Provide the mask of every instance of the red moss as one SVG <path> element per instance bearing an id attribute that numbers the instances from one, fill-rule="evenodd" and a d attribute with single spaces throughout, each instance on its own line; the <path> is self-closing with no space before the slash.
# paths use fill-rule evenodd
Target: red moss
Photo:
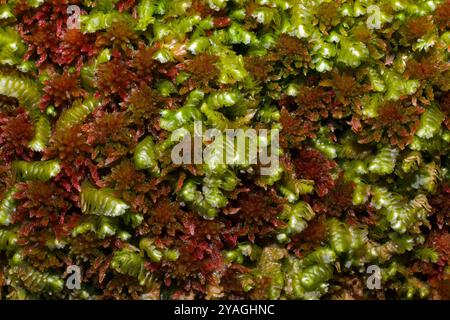
<path id="1" fill-rule="evenodd" d="M 450 0 L 447 0 L 438 6 L 434 12 L 433 17 L 433 19 L 436 25 L 443 31 L 450 28 Z"/>
<path id="2" fill-rule="evenodd" d="M 159 120 L 159 116 L 160 110 L 164 108 L 167 102 L 166 98 L 160 95 L 158 91 L 151 88 L 147 84 L 142 84 L 139 88 L 133 89 L 130 95 L 127 100 L 127 104 L 129 105 L 129 111 L 134 122 L 138 125 L 143 125 L 146 121 L 148 124 L 157 122 Z"/>
<path id="3" fill-rule="evenodd" d="M 144 43 L 139 43 L 139 49 L 133 52 L 131 64 L 137 75 L 141 80 L 146 82 L 150 81 L 153 77 L 153 72 L 160 64 L 158 61 L 153 59 L 153 54 L 158 50 L 159 46 L 155 45 L 151 47 L 146 47 Z"/>
<path id="4" fill-rule="evenodd" d="M 205 293 L 207 284 L 218 285 L 217 276 L 222 275 L 225 270 L 224 261 L 221 252 L 224 246 L 221 237 L 224 230 L 224 224 L 217 220 L 208 221 L 203 219 L 193 212 L 187 213 L 176 209 L 175 214 L 168 212 L 165 213 L 173 218 L 167 220 L 161 215 L 162 211 L 158 212 L 158 217 L 154 221 L 161 223 L 166 220 L 171 227 L 165 231 L 170 231 L 174 226 L 177 230 L 177 236 L 173 237 L 168 233 L 162 233 L 158 238 L 158 242 L 161 246 L 170 247 L 178 250 L 179 254 L 179 258 L 174 262 L 166 261 L 162 262 L 161 271 L 166 280 L 173 279 L 187 291 L 193 286 L 199 291 Z M 167 210 L 175 209 L 168 205 Z M 164 210 L 164 206 L 159 208 Z"/>
<path id="5" fill-rule="evenodd" d="M 368 90 L 368 86 L 361 85 L 357 80 L 354 74 L 344 72 L 340 73 L 339 71 L 335 70 L 329 79 L 324 80 L 320 82 L 320 85 L 324 87 L 329 87 L 333 89 L 331 92 L 328 92 L 332 99 L 330 104 L 326 99 L 327 106 L 333 116 L 334 117 L 339 119 L 349 114 L 353 105 L 360 105 L 360 97 Z"/>
<path id="6" fill-rule="evenodd" d="M 104 288 L 102 293 L 99 297 L 100 299 L 111 300 L 109 299 L 120 300 L 141 300 L 142 294 L 148 294 L 135 278 L 125 275 L 119 274 L 115 274 L 113 278 L 109 280 Z"/>
<path id="7" fill-rule="evenodd" d="M 315 137 L 315 133 L 319 128 L 318 124 L 304 119 L 301 116 L 294 112 L 290 112 L 283 106 L 280 113 L 280 122 L 282 125 L 282 129 L 280 135 L 280 145 L 285 148 L 288 147 L 299 147 L 304 140 Z"/>
<path id="8" fill-rule="evenodd" d="M 394 146 L 398 146 L 400 149 L 404 149 L 406 145 L 410 144 L 417 129 L 420 123 L 420 119 L 419 115 L 425 110 L 421 107 L 410 105 L 405 105 L 400 101 L 395 102 L 389 102 L 383 105 L 378 111 L 379 116 L 363 120 L 363 124 L 362 128 L 353 128 L 355 132 L 359 134 L 360 138 L 359 143 L 381 142 L 390 144 Z"/>
<path id="9" fill-rule="evenodd" d="M 450 233 L 446 230 L 439 231 L 435 231 L 430 234 L 426 241 L 425 246 L 430 247 L 436 250 L 439 254 L 439 260 L 442 265 L 449 264 L 450 262 Z"/>
<path id="10" fill-rule="evenodd" d="M 56 157 L 60 159 L 69 163 L 75 163 L 83 160 L 86 156 L 92 152 L 92 148 L 86 143 L 87 136 L 81 129 L 81 125 L 76 125 L 69 128 L 63 130 L 59 130 L 55 132 L 51 139 L 49 148 L 46 152 L 46 156 L 49 158 Z"/>
<path id="11" fill-rule="evenodd" d="M 410 42 L 415 41 L 425 35 L 429 32 L 435 28 L 429 16 L 423 16 L 409 19 L 403 27 L 401 31 L 407 41 Z"/>
<path id="12" fill-rule="evenodd" d="M 280 121 L 282 125 L 282 129 L 280 137 L 280 142 L 283 147 L 289 146 L 296 147 L 300 147 L 302 142 L 307 138 L 311 138 L 315 136 L 314 132 L 318 130 L 319 126 L 319 121 L 327 117 L 332 113 L 337 116 L 342 115 L 344 109 L 339 107 L 340 104 L 333 101 L 334 92 L 327 92 L 324 88 L 317 86 L 304 86 L 298 87 L 298 95 L 294 98 L 283 95 L 279 103 L 282 107 Z M 289 112 L 287 108 L 291 110 Z"/>
<path id="13" fill-rule="evenodd" d="M 242 236 L 244 235 L 248 237 L 250 241 L 254 241 L 256 237 L 260 238 L 268 235 L 278 227 L 282 226 L 283 222 L 277 218 L 283 209 L 281 201 L 271 190 L 265 191 L 262 189 L 254 187 L 251 191 L 239 193 L 238 198 L 230 203 L 231 208 L 240 208 L 235 214 L 229 216 L 229 220 L 235 223 L 236 229 Z"/>
<path id="14" fill-rule="evenodd" d="M 148 188 L 142 185 L 145 181 L 145 174 L 141 171 L 137 171 L 131 161 L 127 159 L 123 161 L 112 169 L 110 174 L 105 179 L 111 187 L 117 190 L 128 191 L 134 190 L 138 192 L 144 192 L 148 191 Z"/>
<path id="15" fill-rule="evenodd" d="M 86 233 L 78 236 L 76 240 L 71 242 L 71 249 L 74 254 L 77 255 L 80 262 L 74 261 L 76 265 L 83 265 L 82 261 L 91 261 L 91 268 L 84 274 L 86 279 L 90 279 L 93 275 L 101 275 L 104 271 L 105 265 L 108 269 L 110 261 L 110 250 L 119 249 L 124 245 L 120 241 L 115 238 L 111 237 L 100 239 L 93 233 Z"/>
<path id="16" fill-rule="evenodd" d="M 232 21 L 229 17 L 215 17 L 213 21 L 215 27 L 218 28 L 222 28 L 226 27 L 230 25 Z"/>
<path id="17" fill-rule="evenodd" d="M 76 241 L 71 241 L 71 251 L 76 255 L 76 259 L 73 261 L 67 261 L 68 266 L 74 264 L 80 266 L 81 270 L 81 277 L 92 284 L 96 288 L 103 290 L 106 286 L 105 279 L 108 275 L 112 258 L 111 251 L 122 248 L 123 244 L 121 241 L 113 237 L 108 237 L 104 239 L 100 239 L 93 233 L 89 232 L 77 236 Z M 115 278 L 122 279 L 119 273 L 114 274 Z"/>
<path id="18" fill-rule="evenodd" d="M 314 180 L 315 184 L 315 190 L 319 197 L 323 197 L 333 188 L 335 184 L 331 174 L 332 170 L 336 167 L 336 162 L 329 160 L 322 153 L 314 149 L 307 148 L 299 151 L 299 155 L 293 161 L 296 173 L 298 178 Z"/>
<path id="19" fill-rule="evenodd" d="M 289 36 L 283 33 L 279 38 L 275 46 L 270 55 L 270 58 L 276 60 L 280 61 L 285 68 L 287 73 L 298 73 L 302 67 L 306 67 L 311 60 L 311 56 L 309 55 L 308 48 L 309 48 L 308 44 L 305 40 L 301 40 L 295 37 Z"/>
<path id="20" fill-rule="evenodd" d="M 99 162 L 98 166 L 102 167 L 133 151 L 136 144 L 138 136 L 136 131 L 130 128 L 131 122 L 124 112 L 114 112 L 110 113 L 99 110 L 93 112 L 94 117 L 93 121 L 87 123 L 82 126 L 82 129 L 85 133 L 87 137 L 87 144 L 94 147 L 94 150 L 91 156 L 93 159 L 97 159 Z"/>
<path id="21" fill-rule="evenodd" d="M 122 99 L 126 98 L 127 93 L 131 87 L 132 83 L 137 80 L 136 76 L 130 69 L 125 62 L 120 59 L 116 58 L 111 61 L 100 65 L 99 66 L 96 73 L 97 79 L 97 86 L 100 92 L 106 96 L 111 95 L 119 95 Z"/>
<path id="22" fill-rule="evenodd" d="M 58 43 L 58 38 L 56 34 L 56 30 L 55 25 L 45 24 L 42 26 L 37 28 L 28 34 L 22 33 L 22 37 L 28 45 L 28 51 L 24 58 L 27 60 L 35 53 L 37 54 L 39 58 L 35 65 L 39 66 L 48 59 L 52 57 L 53 53 L 57 51 Z"/>
<path id="23" fill-rule="evenodd" d="M 99 110 L 94 113 L 94 120 L 82 126 L 83 131 L 87 133 L 87 141 L 89 145 L 105 144 L 109 142 L 119 142 L 132 143 L 133 139 L 128 134 L 128 130 L 125 128 L 129 125 L 129 121 L 123 112 L 115 112 L 109 113 Z"/>
<path id="24" fill-rule="evenodd" d="M 13 218 L 14 223 L 20 223 L 21 227 L 19 233 L 23 240 L 28 239 L 33 242 L 34 240 L 41 241 L 47 240 L 47 237 L 53 235 L 58 238 L 68 235 L 72 226 L 73 228 L 73 220 L 68 226 L 65 222 L 65 215 L 73 205 L 70 200 L 71 194 L 58 186 L 54 183 L 35 181 L 36 182 L 21 183 L 17 185 L 18 190 L 14 197 L 19 202 Z M 46 233 L 51 231 L 51 235 Z"/>
<path id="25" fill-rule="evenodd" d="M 449 69 L 449 64 L 444 62 L 441 57 L 439 57 L 436 53 L 429 56 L 424 56 L 418 60 L 412 59 L 407 62 L 406 66 L 405 75 L 413 79 L 418 79 L 423 80 L 432 79 L 436 77 L 441 73 Z"/>
<path id="26" fill-rule="evenodd" d="M 225 245 L 225 225 L 220 219 L 210 220 L 205 220 L 196 213 L 183 211 L 177 202 L 173 202 L 166 196 L 158 199 L 152 209 L 146 214 L 146 218 L 140 229 L 140 234 L 154 237 L 156 246 L 162 249 L 167 248 L 176 249 L 179 253 L 179 258 L 173 262 L 165 260 L 156 268 L 166 284 L 172 286 L 172 282 L 186 292 L 192 289 L 200 293 L 206 294 L 207 285 L 218 285 L 218 276 L 225 272 L 225 267 L 221 252 Z"/>
<path id="27" fill-rule="evenodd" d="M 22 108 L 18 108 L 13 116 L 7 116 L 6 114 L 0 113 L 0 157 L 6 161 L 10 161 L 17 157 L 28 159 L 31 154 L 26 149 L 28 142 L 33 138 L 34 132 L 34 126 L 26 111 Z"/>
<path id="28" fill-rule="evenodd" d="M 448 92 L 443 93 L 441 97 L 439 99 L 439 105 L 441 110 L 445 115 L 444 125 L 450 130 L 450 92 L 446 91 Z"/>
<path id="29" fill-rule="evenodd" d="M 8 163 L 3 163 L 5 164 L 0 164 L 0 195 L 3 196 L 5 192 L 11 188 L 14 185 L 15 181 L 14 176 L 11 170 L 11 165 Z"/>
<path id="30" fill-rule="evenodd" d="M 328 29 L 338 24 L 339 20 L 338 19 L 338 14 L 339 4 L 333 1 L 331 2 L 325 2 L 321 3 L 317 9 L 317 11 L 316 15 L 320 22 L 320 25 Z"/>
<path id="31" fill-rule="evenodd" d="M 305 42 L 295 37 L 290 36 L 283 33 L 279 38 L 276 45 L 275 49 L 275 53 L 281 57 L 290 55 L 305 58 L 309 57 L 307 50 L 307 46 Z"/>
<path id="32" fill-rule="evenodd" d="M 180 254 L 178 260 L 172 263 L 168 262 L 167 266 L 170 271 L 169 273 L 172 277 L 184 279 L 189 278 L 197 279 L 202 286 L 208 282 L 214 282 L 214 273 L 221 274 L 225 271 L 225 267 L 223 258 L 221 252 L 223 245 L 220 239 L 220 235 L 223 230 L 223 224 L 217 221 L 208 221 L 198 218 L 198 214 L 192 213 L 197 217 L 185 223 L 191 233 L 182 235 L 177 242 L 176 247 Z"/>
<path id="33" fill-rule="evenodd" d="M 117 5 L 119 12 L 122 12 L 130 10 L 134 5 L 135 7 L 136 0 L 120 0 L 118 4 Z"/>
<path id="34" fill-rule="evenodd" d="M 335 179 L 334 187 L 323 197 L 313 201 L 313 208 L 315 212 L 323 212 L 328 215 L 335 216 L 340 216 L 345 213 L 346 213 L 352 208 L 353 204 L 353 199 L 354 183 L 345 181 L 342 173 L 336 181 Z"/>
<path id="35" fill-rule="evenodd" d="M 212 9 L 206 4 L 201 0 L 193 0 L 190 8 L 188 9 L 190 10 L 194 13 L 196 14 L 200 14 L 202 18 L 212 15 L 216 12 Z"/>
<path id="36" fill-rule="evenodd" d="M 150 216 L 147 222 L 152 234 L 159 235 L 163 234 L 163 232 L 171 236 L 175 236 L 176 232 L 184 230 L 183 223 L 179 221 L 179 217 L 183 214 L 180 208 L 178 203 L 172 202 L 165 198 L 163 198 L 158 200 L 154 207 L 150 212 Z"/>
<path id="37" fill-rule="evenodd" d="M 15 9 L 23 14 L 19 27 L 19 31 L 23 39 L 28 45 L 28 51 L 24 59 L 30 58 L 35 53 L 38 57 L 37 66 L 39 66 L 48 59 L 57 64 L 63 64 L 68 54 L 63 51 L 68 48 L 64 45 L 61 48 L 61 38 L 63 38 L 63 27 L 68 19 L 67 10 L 68 4 L 78 4 L 80 1 L 54 0 L 46 2 L 35 9 L 20 5 Z M 77 56 L 75 54 L 73 58 Z"/>
<path id="38" fill-rule="evenodd" d="M 221 286 L 223 287 L 224 292 L 228 298 L 226 298 L 230 300 L 245 299 L 246 295 L 242 287 L 242 276 L 246 273 L 250 271 L 241 265 L 237 264 L 233 264 L 228 267 L 225 273 L 221 282 Z"/>
<path id="39" fill-rule="evenodd" d="M 84 60 L 89 58 L 95 55 L 96 51 L 94 44 L 93 36 L 88 34 L 83 34 L 80 30 L 76 29 L 69 29 L 60 37 L 60 41 L 59 46 L 56 52 L 55 58 L 55 62 L 60 65 L 70 65 L 74 63 L 78 65 Z"/>
<path id="40" fill-rule="evenodd" d="M 438 300 L 450 300 L 450 276 L 445 276 L 447 277 L 439 278 L 436 277 L 429 280 L 429 282 L 430 286 L 435 290 L 434 294 L 433 299 Z"/>
<path id="41" fill-rule="evenodd" d="M 17 0 L 13 8 L 12 8 L 15 15 L 21 15 L 27 12 L 27 11 L 31 9 L 31 6 L 29 5 L 27 0 Z M 6 3 L 6 0 L 2 0 L 2 1 Z"/>
<path id="42" fill-rule="evenodd" d="M 366 25 L 362 24 L 361 24 L 357 26 L 351 31 L 353 31 L 353 35 L 357 40 L 362 42 L 367 43 L 372 39 L 372 35 L 370 29 L 368 29 Z"/>
<path id="43" fill-rule="evenodd" d="M 293 236 L 292 241 L 288 244 L 287 248 L 294 251 L 295 254 L 299 256 L 303 256 L 322 245 L 323 241 L 325 241 L 328 235 L 327 231 L 326 220 L 325 215 L 319 215 L 318 217 L 309 222 L 307 228 L 297 235 Z"/>
<path id="44" fill-rule="evenodd" d="M 299 116 L 305 118 L 310 121 L 314 122 L 318 121 L 322 118 L 328 117 L 329 113 L 329 109 L 327 105 L 331 102 L 331 93 L 326 92 L 323 88 L 319 87 L 309 87 L 303 86 L 299 88 L 297 97 L 294 99 L 297 104 L 297 108 L 294 112 Z"/>
<path id="45" fill-rule="evenodd" d="M 151 187 L 150 183 L 146 178 L 144 171 L 137 171 L 130 160 L 126 159 L 111 169 L 111 173 L 104 179 L 106 185 L 118 191 L 118 195 L 122 199 L 129 203 L 134 212 L 148 213 L 151 204 L 150 200 L 146 197 L 146 193 L 150 191 Z"/>
<path id="46" fill-rule="evenodd" d="M 70 191 L 72 190 L 81 191 L 81 181 L 84 180 L 86 175 L 90 173 L 93 180 L 95 181 L 99 180 L 96 167 L 95 167 L 90 159 L 90 156 L 94 149 L 87 142 L 87 134 L 81 130 L 81 125 L 74 125 L 72 127 L 56 131 L 51 138 L 49 147 L 45 151 L 43 160 L 47 159 L 58 158 L 61 160 L 61 172 L 55 179 L 65 190 Z"/>
<path id="47" fill-rule="evenodd" d="M 129 53 L 133 44 L 137 44 L 139 38 L 130 25 L 130 24 L 124 21 L 117 21 L 112 24 L 107 30 L 98 34 L 95 44 L 97 48 L 111 47 L 114 49 L 119 49 L 126 53 Z"/>
<path id="48" fill-rule="evenodd" d="M 432 207 L 432 211 L 435 216 L 437 224 L 440 230 L 446 226 L 446 225 L 450 226 L 450 187 L 446 185 L 443 185 L 436 194 L 432 196 L 430 200 L 430 204 Z"/>
<path id="49" fill-rule="evenodd" d="M 66 72 L 60 75 L 52 75 L 50 79 L 45 82 L 44 90 L 45 94 L 41 97 L 40 106 L 41 110 L 45 110 L 48 105 L 52 105 L 58 108 L 67 107 L 71 105 L 75 100 L 81 98 L 86 97 L 87 94 L 85 90 L 81 88 L 79 79 L 79 75 L 75 73 L 68 73 Z"/>
<path id="50" fill-rule="evenodd" d="M 191 75 L 188 81 L 187 85 L 191 91 L 193 88 L 203 88 L 208 89 L 210 84 L 218 75 L 219 71 L 215 64 L 218 60 L 218 57 L 213 55 L 207 54 L 200 54 L 189 60 L 185 64 L 185 70 L 192 74 Z"/>
<path id="51" fill-rule="evenodd" d="M 268 78 L 269 74 L 273 71 L 273 65 L 269 62 L 267 58 L 263 57 L 255 56 L 246 56 L 245 58 L 244 56 L 245 65 L 245 69 L 250 72 L 249 73 L 253 75 L 255 79 L 261 82 L 265 82 L 269 80 Z"/>

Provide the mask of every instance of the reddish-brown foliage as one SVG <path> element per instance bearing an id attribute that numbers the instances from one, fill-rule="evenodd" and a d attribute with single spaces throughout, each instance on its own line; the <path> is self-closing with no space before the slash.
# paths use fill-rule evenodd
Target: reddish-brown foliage
<path id="1" fill-rule="evenodd" d="M 149 210 L 150 205 L 150 200 L 146 197 L 146 193 L 150 191 L 151 187 L 150 183 L 146 178 L 144 171 L 137 171 L 130 160 L 127 159 L 122 161 L 118 165 L 111 169 L 111 173 L 105 178 L 105 183 L 110 187 L 120 192 L 117 194 L 132 207 L 133 211 L 145 213 Z"/>
<path id="2" fill-rule="evenodd" d="M 321 245 L 321 243 L 325 240 L 327 236 L 327 232 L 326 219 L 324 215 L 319 215 L 318 217 L 309 222 L 307 228 L 297 235 L 292 238 L 292 242 L 288 245 L 288 249 L 293 250 L 296 254 L 301 256 L 306 254 Z"/>
<path id="3" fill-rule="evenodd" d="M 324 2 L 320 4 L 317 10 L 317 17 L 320 22 L 320 24 L 328 29 L 329 28 L 334 26 L 339 22 L 338 15 L 338 11 L 339 7 L 338 3 L 334 2 Z"/>
<path id="4" fill-rule="evenodd" d="M 309 87 L 303 86 L 298 89 L 299 92 L 295 100 L 297 104 L 297 109 L 294 111 L 298 116 L 306 118 L 307 120 L 315 122 L 321 120 L 319 119 L 328 117 L 329 113 L 329 109 L 327 105 L 331 102 L 331 93 L 327 92 L 321 87 Z"/>
<path id="5" fill-rule="evenodd" d="M 92 148 L 86 143 L 87 136 L 81 129 L 81 125 L 76 125 L 69 128 L 63 130 L 59 130 L 55 132 L 51 139 L 49 148 L 46 152 L 49 158 L 55 156 L 64 161 L 76 163 L 83 160 L 88 155 L 92 152 Z"/>
<path id="6" fill-rule="evenodd" d="M 97 86 L 100 91 L 105 95 L 119 95 L 123 99 L 125 99 L 128 91 L 131 87 L 132 83 L 137 80 L 136 74 L 134 74 L 123 60 L 115 58 L 112 61 L 102 64 L 98 67 L 97 72 Z"/>
<path id="7" fill-rule="evenodd" d="M 183 223 L 177 218 L 183 215 L 178 203 L 172 202 L 166 198 L 158 200 L 155 206 L 150 212 L 150 216 L 147 221 L 152 234 L 156 235 L 160 235 L 164 232 L 170 236 L 175 236 L 176 232 L 184 230 Z"/>
<path id="8" fill-rule="evenodd" d="M 76 29 L 68 29 L 60 38 L 60 42 L 59 47 L 57 50 L 56 58 L 56 63 L 60 65 L 70 65 L 75 62 L 78 66 L 83 59 L 91 57 L 96 54 L 96 50 L 94 44 L 93 36 L 87 34 L 83 34 L 80 30 Z"/>
<path id="9" fill-rule="evenodd" d="M 11 170 L 11 166 L 9 163 L 5 163 L 0 165 L 0 195 L 2 195 L 15 183 L 14 178 L 14 176 Z"/>
<path id="10" fill-rule="evenodd" d="M 120 0 L 117 5 L 119 12 L 127 11 L 133 7 L 135 5 L 136 1 L 137 0 Z"/>
<path id="11" fill-rule="evenodd" d="M 327 93 L 332 97 L 332 101 L 325 100 L 332 116 L 339 119 L 349 114 L 352 106 L 358 107 L 360 104 L 360 97 L 367 91 L 368 87 L 360 84 L 356 78 L 356 76 L 350 73 L 340 73 L 339 71 L 335 70 L 329 79 L 324 80 L 320 82 L 321 86 L 332 88 L 332 91 Z"/>
<path id="12" fill-rule="evenodd" d="M 442 230 L 440 231 L 435 231 L 427 238 L 426 245 L 430 247 L 435 249 L 439 254 L 439 259 L 442 265 L 448 264 L 450 261 L 450 233 L 446 230 Z"/>
<path id="13" fill-rule="evenodd" d="M 161 200 L 149 221 L 154 224 L 152 229 L 159 234 L 156 243 L 158 246 L 177 249 L 179 253 L 179 258 L 175 261 L 164 261 L 161 266 L 160 270 L 163 274 L 166 284 L 174 281 L 178 283 L 184 290 L 189 291 L 193 285 L 199 292 L 206 292 L 206 284 L 218 284 L 216 275 L 221 275 L 225 270 L 224 261 L 221 252 L 224 246 L 223 242 L 221 238 L 224 228 L 224 224 L 217 220 L 205 220 L 200 217 L 195 212 L 185 212 L 177 208 L 165 200 Z M 175 236 L 171 235 L 173 232 Z"/>
<path id="14" fill-rule="evenodd" d="M 254 188 L 254 191 L 244 192 L 240 193 L 235 201 L 232 200 L 231 207 L 240 209 L 237 213 L 229 216 L 230 220 L 235 222 L 239 228 L 242 235 L 247 235 L 250 241 L 254 241 L 256 237 L 263 237 L 271 232 L 278 227 L 283 225 L 283 222 L 278 219 L 278 215 L 282 212 L 283 207 L 281 204 L 281 200 L 269 190 L 265 191 L 259 188 Z"/>
<path id="15" fill-rule="evenodd" d="M 273 71 L 273 66 L 266 58 L 257 56 L 246 56 L 244 59 L 245 63 L 245 67 L 247 71 L 253 75 L 255 79 L 261 82 L 264 82 L 269 80 L 268 78 L 269 74 Z"/>
<path id="16" fill-rule="evenodd" d="M 276 44 L 274 49 L 272 50 L 271 59 L 281 61 L 282 65 L 287 69 L 286 72 L 298 72 L 302 67 L 306 67 L 309 63 L 311 61 L 311 57 L 308 51 L 309 46 L 307 42 L 303 40 L 283 34 L 282 34 L 278 40 Z"/>
<path id="17" fill-rule="evenodd" d="M 130 24 L 124 21 L 117 21 L 112 24 L 107 30 L 103 32 L 98 35 L 95 44 L 96 48 L 103 48 L 110 45 L 113 49 L 121 50 L 126 53 L 129 53 L 133 44 L 137 44 L 138 40 L 138 36 L 134 31 Z"/>
<path id="18" fill-rule="evenodd" d="M 448 0 L 438 6 L 434 12 L 433 18 L 434 22 L 438 25 L 441 30 L 449 29 L 450 27 L 450 1 Z"/>
<path id="19" fill-rule="evenodd" d="M 132 151 L 137 143 L 138 134 L 135 129 L 131 129 L 131 121 L 127 116 L 125 112 L 105 112 L 101 110 L 97 110 L 93 112 L 94 119 L 82 126 L 82 130 L 86 134 L 87 144 L 94 147 L 94 150 L 91 156 L 92 158 L 97 160 L 100 167 L 107 165 Z"/>
<path id="20" fill-rule="evenodd" d="M 323 212 L 328 215 L 335 216 L 339 216 L 345 213 L 352 207 L 353 203 L 353 199 L 354 183 L 345 181 L 342 173 L 335 181 L 335 186 L 323 197 L 313 201 L 313 208 L 315 212 Z"/>
<path id="21" fill-rule="evenodd" d="M 160 110 L 164 109 L 167 103 L 167 99 L 165 97 L 161 96 L 159 92 L 155 90 L 144 84 L 142 84 L 139 88 L 133 89 L 127 101 L 130 106 L 129 111 L 132 117 L 136 124 L 141 125 L 147 120 L 147 124 L 154 123 L 159 119 Z"/>
<path id="22" fill-rule="evenodd" d="M 193 0 L 190 9 L 191 10 L 196 14 L 200 14 L 203 17 L 209 16 L 214 14 L 216 12 L 212 9 L 206 4 L 201 0 Z"/>
<path id="23" fill-rule="evenodd" d="M 438 227 L 441 229 L 446 226 L 450 226 L 450 187 L 444 184 L 434 196 L 430 199 L 430 203 L 432 207 L 432 212 L 434 213 Z"/>
<path id="24" fill-rule="evenodd" d="M 201 54 L 196 56 L 192 59 L 187 61 L 184 68 L 191 74 L 187 85 L 191 91 L 193 88 L 204 88 L 208 89 L 210 83 L 219 75 L 219 71 L 215 64 L 218 60 L 218 57 L 213 55 L 207 54 Z"/>
<path id="25" fill-rule="evenodd" d="M 45 110 L 48 105 L 52 105 L 59 108 L 70 106 L 72 102 L 79 98 L 82 98 L 86 96 L 86 91 L 80 87 L 79 75 L 75 73 L 68 73 L 66 72 L 60 75 L 52 75 L 50 79 L 45 82 L 45 86 L 43 90 L 45 93 L 42 97 L 40 104 L 41 110 Z"/>
<path id="26" fill-rule="evenodd" d="M 423 80 L 432 79 L 436 77 L 441 73 L 449 69 L 449 64 L 444 62 L 437 54 L 433 54 L 435 55 L 419 58 L 418 60 L 412 59 L 407 62 L 405 73 L 407 76 L 413 79 L 419 79 Z"/>
<path id="27" fill-rule="evenodd" d="M 134 51 L 132 55 L 132 59 L 131 64 L 134 69 L 135 69 L 138 76 L 142 81 L 148 81 L 152 79 L 152 74 L 155 68 L 159 67 L 159 61 L 152 59 L 153 54 L 158 50 L 159 46 L 155 45 L 150 47 L 146 47 L 144 43 L 140 43 L 138 50 Z"/>
<path id="28" fill-rule="evenodd" d="M 25 57 L 27 59 L 36 54 L 38 57 L 37 65 L 40 66 L 45 60 L 49 59 L 56 64 L 61 65 L 66 63 L 70 63 L 78 56 L 79 52 L 73 51 L 75 48 L 68 48 L 67 43 L 63 42 L 64 36 L 63 28 L 68 18 L 67 11 L 68 4 L 76 4 L 80 1 L 52 0 L 47 2 L 35 9 L 20 4 L 16 7 L 16 11 L 23 16 L 19 25 L 19 31 L 25 41 L 28 45 L 28 51 Z M 72 56 L 74 57 L 69 57 L 69 53 L 76 53 Z M 84 44 L 77 44 L 79 46 Z"/>
<path id="29" fill-rule="evenodd" d="M 299 155 L 293 161 L 296 173 L 298 178 L 314 180 L 315 184 L 315 190 L 319 197 L 322 197 L 328 193 L 334 186 L 334 180 L 331 174 L 332 170 L 336 167 L 336 162 L 329 160 L 322 153 L 314 149 L 307 148 L 299 151 Z"/>
<path id="30" fill-rule="evenodd" d="M 0 112 L 0 157 L 6 161 L 10 161 L 16 157 L 23 157 L 26 159 L 30 156 L 30 152 L 25 149 L 28 143 L 32 138 L 34 134 L 34 126 L 26 111 L 24 109 L 20 108 L 16 110 L 15 115 L 9 116 Z"/>
<path id="31" fill-rule="evenodd" d="M 15 223 L 20 222 L 21 226 L 20 232 L 22 239 L 30 237 L 37 236 L 39 241 L 44 241 L 49 239 L 39 237 L 45 236 L 45 232 L 52 231 L 54 236 L 58 238 L 68 235 L 71 229 L 74 225 L 70 218 L 67 225 L 66 220 L 65 215 L 73 204 L 70 198 L 72 194 L 59 187 L 54 183 L 47 183 L 36 181 L 35 182 L 21 183 L 17 185 L 18 191 L 14 196 L 19 202 L 16 213 L 12 216 Z M 40 231 L 44 231 L 43 235 Z"/>
<path id="32" fill-rule="evenodd" d="M 439 104 L 441 110 L 445 115 L 444 125 L 450 130 L 450 92 L 447 91 L 446 93 L 443 93 L 439 100 L 440 103 Z"/>
<path id="33" fill-rule="evenodd" d="M 419 115 L 425 110 L 420 107 L 412 105 L 406 105 L 400 101 L 395 102 L 388 102 L 378 109 L 378 117 L 370 118 L 363 121 L 364 130 L 358 129 L 354 130 L 359 134 L 361 138 L 358 142 L 362 143 L 379 142 L 388 143 L 392 145 L 397 146 L 401 149 L 404 149 L 406 145 L 410 144 L 419 125 L 420 121 Z"/>
<path id="34" fill-rule="evenodd" d="M 308 61 L 309 59 L 309 55 L 307 49 L 307 44 L 303 41 L 295 37 L 290 36 L 282 34 L 278 40 L 275 49 L 275 54 L 280 58 L 287 56 L 294 56 L 303 60 Z"/>
<path id="35" fill-rule="evenodd" d="M 429 16 L 418 17 L 409 19 L 404 26 L 402 30 L 402 33 L 408 42 L 414 41 L 420 38 L 426 34 L 430 31 L 434 29 L 434 26 Z"/>
<path id="36" fill-rule="evenodd" d="M 280 113 L 281 114 L 280 121 L 282 125 L 282 128 L 280 136 L 280 143 L 282 147 L 299 147 L 304 140 L 311 138 L 315 136 L 314 132 L 318 130 L 319 126 L 317 124 L 310 121 L 307 121 L 295 112 L 290 112 L 283 106 Z"/>

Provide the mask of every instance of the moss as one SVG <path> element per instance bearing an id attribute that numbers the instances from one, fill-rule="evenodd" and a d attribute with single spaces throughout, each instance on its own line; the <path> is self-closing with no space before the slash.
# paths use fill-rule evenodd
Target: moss
<path id="1" fill-rule="evenodd" d="M 8 299 L 150 299 L 448 299 L 449 277 L 449 157 L 450 130 L 449 69 L 449 0 L 364 2 L 275 0 L 255 1 L 192 0 L 86 0 L 2 1 L 0 45 L 0 294 Z M 212 151 L 201 164 L 173 163 L 171 153 L 181 128 L 190 133 L 198 129 L 197 121 L 203 129 L 265 129 L 272 133 L 280 131 L 279 166 L 263 177 L 260 169 L 268 169 L 263 162 L 239 161 L 242 150 L 231 164 L 220 164 L 219 142 L 204 138 L 198 143 Z M 68 265 L 80 266 L 83 289 L 75 292 L 62 285 Z M 376 264 L 382 272 L 381 290 L 367 288 L 367 267 Z M 68 29 L 68 4 L 80 7 L 80 29 Z"/>

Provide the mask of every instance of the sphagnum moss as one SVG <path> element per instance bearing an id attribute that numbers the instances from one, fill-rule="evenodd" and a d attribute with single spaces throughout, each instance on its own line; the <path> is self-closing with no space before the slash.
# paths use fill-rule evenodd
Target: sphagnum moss
<path id="1" fill-rule="evenodd" d="M 0 180 L 0 280 L 0 299 L 58 298 L 121 299 L 169 298 L 223 299 L 447 299 L 450 279 L 449 185 L 449 44 L 449 0 L 413 1 L 377 1 L 275 0 L 114 0 L 96 1 L 14 0 L 0 6 Z M 280 129 L 280 167 L 262 177 L 259 163 L 215 165 L 215 152 L 201 164 L 175 164 L 170 156 L 180 127 L 191 133 L 197 120 L 204 129 Z M 79 267 L 82 284 L 76 291 L 64 286 L 68 263 Z M 366 281 L 374 267 L 380 270 L 379 289 Z M 212 141 L 202 141 L 215 151 Z"/>

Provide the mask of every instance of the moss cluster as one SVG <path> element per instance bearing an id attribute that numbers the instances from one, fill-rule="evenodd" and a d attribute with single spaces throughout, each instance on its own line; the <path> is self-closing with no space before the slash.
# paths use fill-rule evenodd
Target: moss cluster
<path id="1" fill-rule="evenodd" d="M 0 3 L 0 299 L 446 299 L 450 298 L 450 176 L 449 167 L 450 125 L 449 0 L 82 0 L 14 0 Z M 198 121 L 204 129 L 266 129 L 268 133 L 279 132 L 280 165 L 267 175 L 260 175 L 263 164 L 250 162 L 224 164 L 217 161 L 216 144 L 205 139 L 201 144 L 213 151 L 199 164 L 174 164 L 170 154 L 179 138 L 177 129 L 193 132 Z M 81 288 L 66 287 L 70 265 L 80 269 Z M 379 270 L 379 285 L 373 286 L 373 270 Z"/>

